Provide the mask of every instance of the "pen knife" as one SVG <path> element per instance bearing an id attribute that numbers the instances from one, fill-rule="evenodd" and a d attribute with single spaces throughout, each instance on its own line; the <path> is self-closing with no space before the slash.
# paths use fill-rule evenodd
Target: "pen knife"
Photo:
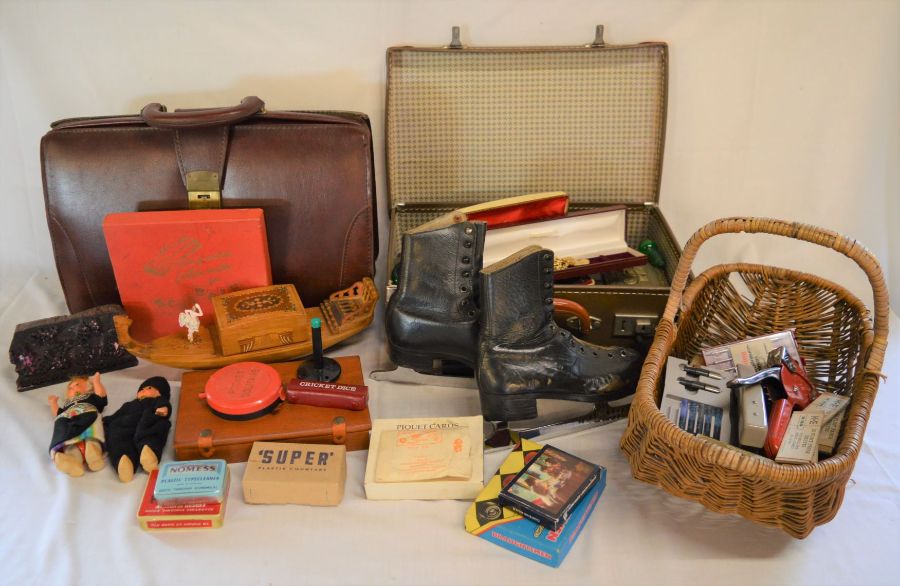
<path id="1" fill-rule="evenodd" d="M 722 380 L 722 376 L 717 373 L 701 367 L 693 366 L 683 363 L 679 366 L 686 374 L 699 377 L 702 376 L 716 380 Z"/>
<path id="2" fill-rule="evenodd" d="M 679 377 L 677 380 L 681 385 L 690 390 L 699 391 L 697 390 L 702 390 L 715 393 L 721 393 L 720 389 L 713 385 L 710 385 L 696 380 L 683 377 Z"/>

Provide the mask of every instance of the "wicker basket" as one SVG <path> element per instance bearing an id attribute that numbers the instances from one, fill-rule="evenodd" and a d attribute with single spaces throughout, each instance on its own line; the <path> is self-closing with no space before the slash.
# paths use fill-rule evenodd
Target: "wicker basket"
<path id="1" fill-rule="evenodd" d="M 715 512 L 735 513 L 758 523 L 778 527 L 798 539 L 835 517 L 860 449 L 878 385 L 888 337 L 888 296 L 881 269 L 871 253 L 855 241 L 813 226 L 768 219 L 732 218 L 712 222 L 695 233 L 686 245 L 673 280 L 671 294 L 642 371 L 621 446 L 630 461 L 634 478 L 659 486 L 677 496 L 699 502 Z M 852 396 L 834 455 L 812 465 L 781 465 L 763 457 L 684 432 L 669 421 L 658 408 L 662 374 L 668 355 L 689 359 L 697 355 L 701 348 L 793 328 L 815 388 Z M 828 247 L 852 259 L 866 272 L 874 293 L 874 328 L 867 307 L 843 287 L 812 275 L 775 267 L 740 263 L 713 266 L 698 277 L 685 289 L 692 263 L 701 244 L 713 235 L 739 232 L 776 234 Z M 751 293 L 750 299 L 739 293 L 733 282 L 742 280 Z"/>

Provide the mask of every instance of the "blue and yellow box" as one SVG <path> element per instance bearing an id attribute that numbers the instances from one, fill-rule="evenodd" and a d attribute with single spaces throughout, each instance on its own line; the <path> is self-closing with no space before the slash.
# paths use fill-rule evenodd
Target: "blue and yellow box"
<path id="1" fill-rule="evenodd" d="M 561 564 L 580 534 L 594 509 L 605 487 L 607 470 L 601 466 L 598 481 L 583 497 L 573 510 L 565 524 L 555 531 L 551 531 L 510 508 L 501 506 L 498 497 L 501 487 L 512 480 L 544 446 L 524 438 L 512 451 L 467 511 L 465 519 L 465 527 L 468 532 L 529 558 L 556 568 Z"/>

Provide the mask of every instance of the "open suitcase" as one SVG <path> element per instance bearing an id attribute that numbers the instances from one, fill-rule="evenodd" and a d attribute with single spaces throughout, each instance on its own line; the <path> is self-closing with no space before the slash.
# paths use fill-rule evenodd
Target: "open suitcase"
<path id="1" fill-rule="evenodd" d="M 648 237 L 655 242 L 666 263 L 656 284 L 582 285 L 556 285 L 554 296 L 578 301 L 591 313 L 593 328 L 586 338 L 593 343 L 646 349 L 669 295 L 669 283 L 680 256 L 679 246 L 658 207 L 667 103 L 667 44 L 656 42 L 616 46 L 604 44 L 600 25 L 595 40 L 588 45 L 565 47 L 463 47 L 456 27 L 452 44 L 441 48 L 392 47 L 387 54 L 386 156 L 391 208 L 388 268 L 390 272 L 399 259 L 401 234 L 451 210 L 486 201 L 529 193 L 564 191 L 570 195 L 570 212 L 623 204 L 627 207 L 625 240 L 632 249 Z M 578 324 L 559 317 L 563 326 Z"/>

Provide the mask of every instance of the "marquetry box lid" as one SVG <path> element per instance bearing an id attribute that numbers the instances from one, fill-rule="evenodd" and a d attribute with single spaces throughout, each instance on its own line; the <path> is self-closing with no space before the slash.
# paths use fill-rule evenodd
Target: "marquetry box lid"
<path id="1" fill-rule="evenodd" d="M 284 284 L 249 289 L 217 296 L 212 299 L 222 354 L 231 355 L 302 342 L 310 338 L 310 328 L 306 313 L 294 285 Z"/>

